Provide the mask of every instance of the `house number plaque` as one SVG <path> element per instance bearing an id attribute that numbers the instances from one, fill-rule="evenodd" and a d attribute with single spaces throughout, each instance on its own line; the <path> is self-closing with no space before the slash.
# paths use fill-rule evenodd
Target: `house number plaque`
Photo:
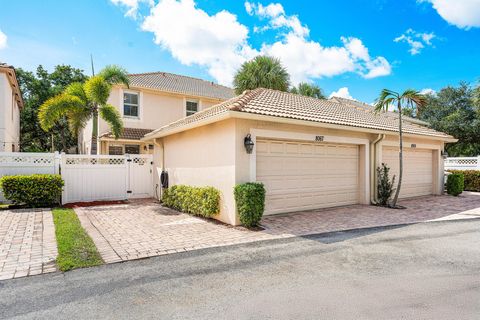
<path id="1" fill-rule="evenodd" d="M 316 142 L 320 142 L 324 141 L 324 136 L 321 136 L 317 135 L 316 137 L 315 135 L 315 140 Z"/>

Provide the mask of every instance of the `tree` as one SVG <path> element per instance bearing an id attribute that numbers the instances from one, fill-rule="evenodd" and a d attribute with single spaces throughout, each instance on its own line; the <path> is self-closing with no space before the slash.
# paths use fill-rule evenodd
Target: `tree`
<path id="1" fill-rule="evenodd" d="M 122 83 L 128 86 L 129 82 L 127 72 L 123 69 L 117 66 L 107 66 L 96 76 L 92 76 L 84 83 L 77 82 L 69 84 L 64 91 L 46 101 L 40 108 L 38 115 L 38 119 L 43 130 L 48 131 L 60 120 L 64 117 L 68 120 L 69 127 L 72 133 L 78 134 L 80 130 L 84 128 L 87 122 L 92 118 L 94 122 L 94 130 L 92 138 L 96 140 L 98 136 L 98 128 L 96 128 L 96 120 L 99 116 L 108 123 L 115 138 L 119 137 L 123 129 L 123 123 L 119 112 L 114 106 L 107 104 L 112 85 L 116 83 Z"/>
<path id="2" fill-rule="evenodd" d="M 291 93 L 297 94 L 305 96 L 312 97 L 320 99 L 326 99 L 325 95 L 323 93 L 321 88 L 316 85 L 302 82 L 300 83 L 299 83 L 298 87 L 293 86 L 290 90 Z"/>
<path id="3" fill-rule="evenodd" d="M 460 141 L 447 144 L 446 150 L 450 156 L 480 156 L 480 87 L 472 88 L 468 83 L 462 82 L 457 87 L 448 86 L 440 90 L 434 95 L 428 95 L 426 104 L 419 116 L 420 119 L 429 123 L 433 129 L 447 133 L 453 136 Z"/>
<path id="4" fill-rule="evenodd" d="M 236 94 L 240 94 L 247 90 L 252 90 L 258 88 L 266 88 L 284 91 L 288 91 L 289 85 L 289 75 L 286 69 L 282 65 L 279 59 L 267 56 L 258 56 L 253 59 L 244 63 L 237 72 L 234 77 L 234 87 Z"/>
<path id="5" fill-rule="evenodd" d="M 16 69 L 16 74 L 24 102 L 24 106 L 21 111 L 20 116 L 20 150 L 24 152 L 46 152 L 52 149 L 60 151 L 66 151 L 77 144 L 75 137 L 71 133 L 68 128 L 68 124 L 65 118 L 60 119 L 54 127 L 50 130 L 50 134 L 47 136 L 40 126 L 38 120 L 38 112 L 39 108 L 45 101 L 63 91 L 70 83 L 77 82 L 83 82 L 87 79 L 82 70 L 66 65 L 57 65 L 51 74 L 40 65 L 35 72 L 26 71 L 20 68 Z"/>
<path id="6" fill-rule="evenodd" d="M 375 111 L 380 112 L 388 109 L 388 106 L 396 104 L 399 117 L 399 167 L 398 182 L 394 198 L 391 206 L 396 207 L 401 187 L 403 172 L 403 143 L 402 120 L 402 114 L 403 116 L 402 108 L 404 105 L 419 110 L 425 106 L 426 102 L 425 96 L 414 90 L 408 89 L 401 94 L 387 89 L 383 89 L 380 94 L 380 95 L 375 104 Z"/>

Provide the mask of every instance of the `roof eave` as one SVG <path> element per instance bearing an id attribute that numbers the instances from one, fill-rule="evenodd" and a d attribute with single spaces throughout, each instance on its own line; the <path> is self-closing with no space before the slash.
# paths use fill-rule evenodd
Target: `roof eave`
<path id="1" fill-rule="evenodd" d="M 232 98 L 234 97 L 228 98 L 218 97 L 195 94 L 190 92 L 188 92 L 172 91 L 172 90 L 159 89 L 150 87 L 138 86 L 131 85 L 128 87 L 124 85 L 120 84 L 116 84 L 118 86 L 125 89 L 134 90 L 136 89 L 141 90 L 147 90 L 155 92 L 162 92 L 174 95 L 186 96 L 195 97 L 203 99 L 208 99 L 218 101 L 224 101 Z"/>

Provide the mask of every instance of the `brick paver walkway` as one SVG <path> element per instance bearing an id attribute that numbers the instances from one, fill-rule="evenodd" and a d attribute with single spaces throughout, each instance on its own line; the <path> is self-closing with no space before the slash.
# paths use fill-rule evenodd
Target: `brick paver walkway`
<path id="1" fill-rule="evenodd" d="M 0 280 L 8 279 L 56 271 L 55 260 L 57 256 L 57 249 L 55 237 L 55 232 L 52 215 L 50 210 L 40 209 L 28 209 L 24 210 L 16 210 L 0 211 Z"/>
<path id="2" fill-rule="evenodd" d="M 408 209 L 400 210 L 360 205 L 263 217 L 262 225 L 265 229 L 261 231 L 251 231 L 241 227 L 234 227 L 180 213 L 163 207 L 151 200 L 134 201 L 131 204 L 82 208 L 75 209 L 83 225 L 96 244 L 105 262 L 110 263 L 203 248 L 298 236 L 349 229 L 419 222 L 450 218 L 480 218 L 480 193 L 464 193 L 461 197 L 435 196 L 407 200 L 400 203 Z"/>

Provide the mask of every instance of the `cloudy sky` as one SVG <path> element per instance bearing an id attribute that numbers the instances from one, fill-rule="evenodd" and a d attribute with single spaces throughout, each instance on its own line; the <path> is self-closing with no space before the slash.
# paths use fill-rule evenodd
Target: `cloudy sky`
<path id="1" fill-rule="evenodd" d="M 40 64 L 50 69 L 57 64 L 69 64 L 90 72 L 90 54 L 93 54 L 97 69 L 111 63 L 122 65 L 130 72 L 166 71 L 203 78 L 230 85 L 235 71 L 243 62 L 261 53 L 278 57 L 290 73 L 292 83 L 307 82 L 318 84 L 326 93 L 372 102 L 382 88 L 397 90 L 412 88 L 431 92 L 463 80 L 475 84 L 480 78 L 480 0 L 350 0 L 324 1 L 288 0 L 275 2 L 261 1 L 161 0 L 88 0 L 80 1 L 28 0 L 3 1 L 0 16 L 0 61 L 32 71 Z"/>

